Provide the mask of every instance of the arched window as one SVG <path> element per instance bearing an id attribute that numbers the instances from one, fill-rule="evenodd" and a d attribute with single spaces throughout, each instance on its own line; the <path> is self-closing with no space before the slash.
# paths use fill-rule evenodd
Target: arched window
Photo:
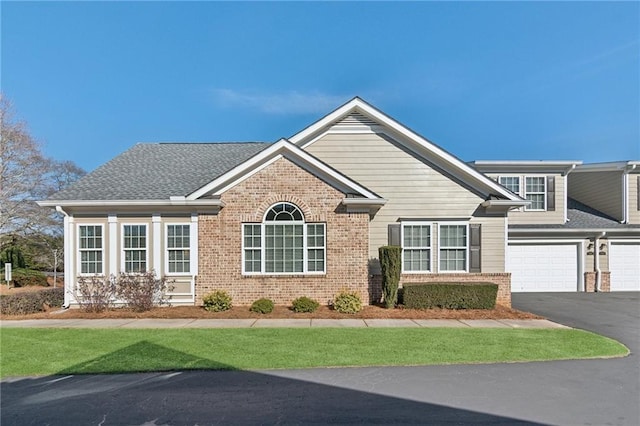
<path id="1" fill-rule="evenodd" d="M 294 204 L 282 202 L 274 205 L 265 212 L 262 224 L 243 224 L 243 274 L 290 274 L 325 273 L 325 223 L 305 223 L 302 211 Z"/>

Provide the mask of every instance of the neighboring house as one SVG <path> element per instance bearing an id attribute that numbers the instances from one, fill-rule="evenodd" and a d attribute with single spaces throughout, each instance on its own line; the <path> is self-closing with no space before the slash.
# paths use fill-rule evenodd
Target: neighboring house
<path id="1" fill-rule="evenodd" d="M 493 282 L 499 286 L 498 302 L 510 306 L 512 284 L 508 261 L 513 229 L 512 216 L 530 217 L 530 205 L 545 208 L 539 217 L 554 217 L 541 222 L 563 227 L 565 222 L 564 194 L 565 162 L 545 171 L 534 190 L 519 194 L 512 181 L 501 184 L 417 134 L 357 97 L 293 136 L 273 143 L 138 144 L 66 189 L 39 204 L 56 208 L 65 215 L 65 303 L 76 304 L 78 277 L 154 270 L 175 280 L 172 304 L 200 304 L 204 295 L 219 288 L 230 292 L 236 304 L 248 304 L 263 296 L 285 305 L 303 294 L 326 303 L 342 290 L 356 291 L 366 303 L 381 299 L 378 247 L 391 243 L 403 246 L 403 268 L 401 282 Z M 555 195 L 546 194 L 552 186 L 546 176 L 554 176 Z"/>
<path id="2" fill-rule="evenodd" d="M 579 161 L 476 161 L 471 164 L 515 193 L 530 201 L 531 205 L 509 212 L 509 231 L 506 270 L 512 273 L 512 291 L 605 291 L 640 290 L 640 207 L 638 203 L 638 162 L 628 162 L 584 165 Z"/>

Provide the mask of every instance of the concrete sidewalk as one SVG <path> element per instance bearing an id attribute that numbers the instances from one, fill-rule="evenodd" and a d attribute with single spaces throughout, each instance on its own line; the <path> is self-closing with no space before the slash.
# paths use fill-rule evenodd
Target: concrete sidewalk
<path id="1" fill-rule="evenodd" d="M 548 320 L 535 319 L 529 320 L 504 319 L 500 320 L 483 320 L 411 319 L 34 319 L 32 320 L 6 320 L 0 321 L 0 327 L 5 328 L 114 328 L 149 329 L 172 328 L 315 328 L 357 327 L 364 328 L 421 328 L 446 327 L 459 328 L 570 328 Z"/>

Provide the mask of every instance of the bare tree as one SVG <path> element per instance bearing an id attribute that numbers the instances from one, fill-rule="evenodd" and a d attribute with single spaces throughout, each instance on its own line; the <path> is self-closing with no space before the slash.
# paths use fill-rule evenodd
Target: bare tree
<path id="1" fill-rule="evenodd" d="M 59 234 L 62 223 L 60 216 L 50 209 L 38 206 L 35 201 L 43 199 L 67 186 L 85 174 L 83 170 L 70 161 L 59 162 L 48 158 L 42 154 L 40 145 L 30 134 L 25 123 L 16 119 L 9 101 L 0 94 L 0 249 L 16 236 L 25 237 L 34 233 Z"/>

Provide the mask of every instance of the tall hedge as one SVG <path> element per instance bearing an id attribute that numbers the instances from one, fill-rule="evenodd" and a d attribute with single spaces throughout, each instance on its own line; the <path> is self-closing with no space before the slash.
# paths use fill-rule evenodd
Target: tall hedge
<path id="1" fill-rule="evenodd" d="M 398 246 L 384 246 L 379 248 L 379 258 L 381 266 L 382 278 L 382 290 L 384 303 L 387 308 L 394 308 L 398 299 L 398 292 L 401 270 L 401 258 L 402 248 Z"/>

